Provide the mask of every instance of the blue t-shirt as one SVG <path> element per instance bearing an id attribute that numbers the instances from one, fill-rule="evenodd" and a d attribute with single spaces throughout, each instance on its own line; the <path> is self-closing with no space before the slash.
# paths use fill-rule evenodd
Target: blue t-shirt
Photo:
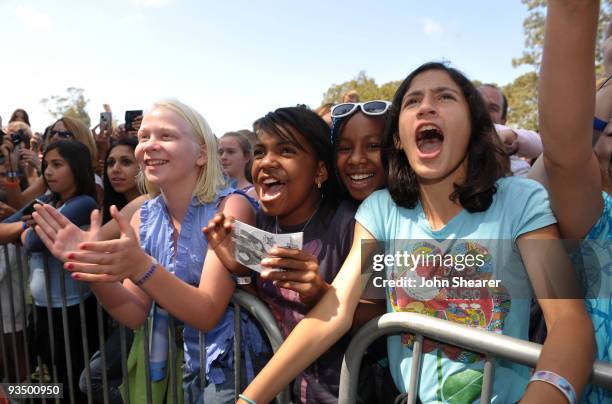
<path id="1" fill-rule="evenodd" d="M 29 259 L 30 275 L 30 287 L 33 300 L 37 306 L 48 306 L 44 268 L 45 258 L 47 259 L 47 266 L 49 271 L 50 287 L 50 301 L 52 307 L 62 307 L 61 280 L 64 277 L 66 296 L 66 305 L 70 306 L 78 304 L 81 296 L 85 299 L 92 293 L 87 283 L 72 280 L 71 273 L 63 268 L 63 263 L 50 254 L 42 241 L 34 231 L 29 231 L 26 237 L 24 247 L 31 254 Z M 97 208 L 97 203 L 94 198 L 86 195 L 79 195 L 69 200 L 57 210 L 78 227 L 88 226 L 90 222 L 90 216 L 92 211 Z"/>
<path id="2" fill-rule="evenodd" d="M 597 348 L 596 360 L 612 362 L 612 242 L 612 199 L 609 194 L 603 193 L 604 206 L 601 216 L 587 235 L 580 251 L 580 255 L 585 269 L 583 278 L 588 298 L 584 302 L 593 323 Z M 588 385 L 583 396 L 583 403 L 612 403 L 612 390 L 606 390 Z"/>
<path id="3" fill-rule="evenodd" d="M 521 178 L 500 178 L 490 208 L 483 212 L 470 213 L 464 209 L 438 231 L 431 228 L 420 203 L 412 210 L 395 205 L 387 189 L 378 191 L 362 202 L 355 219 L 378 240 L 387 242 L 387 253 L 407 251 L 414 256 L 425 254 L 442 257 L 472 254 L 480 256 L 480 264 L 459 268 L 459 260 L 441 265 L 418 265 L 414 271 L 399 265 L 386 267 L 386 279 L 412 278 L 420 286 L 422 279 L 430 279 L 437 274 L 461 274 L 462 279 L 501 280 L 499 287 L 470 289 L 470 295 L 462 295 L 462 289 L 436 285 L 425 287 L 387 287 L 386 298 L 388 312 L 417 312 L 506 335 L 527 340 L 531 291 L 530 283 L 515 242 L 520 235 L 556 223 L 551 211 L 546 190 L 537 182 Z M 483 371 L 483 358 L 475 353 L 425 340 L 419 392 L 422 403 L 443 402 L 469 403 L 479 400 Z M 508 403 L 520 401 L 529 378 L 529 368 L 501 360 L 496 362 L 493 395 L 493 402 Z M 399 391 L 406 392 L 410 381 L 413 335 L 397 335 L 388 337 L 388 352 L 391 372 Z M 513 298 L 506 285 L 521 290 L 520 298 Z"/>

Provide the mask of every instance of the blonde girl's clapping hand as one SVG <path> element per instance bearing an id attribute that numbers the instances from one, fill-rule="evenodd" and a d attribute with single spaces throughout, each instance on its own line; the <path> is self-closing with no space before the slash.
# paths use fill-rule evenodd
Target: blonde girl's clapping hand
<path id="1" fill-rule="evenodd" d="M 117 239 L 105 241 L 90 240 L 81 242 L 74 248 L 66 253 L 66 262 L 64 267 L 73 273 L 74 278 L 88 282 L 113 282 L 122 281 L 127 278 L 132 280 L 139 279 L 155 261 L 141 249 L 136 233 L 126 218 L 117 210 L 116 206 L 111 206 L 111 214 L 119 226 L 121 237 Z"/>
<path id="2" fill-rule="evenodd" d="M 91 222 L 89 230 L 85 231 L 81 229 L 74 224 L 52 206 L 48 204 L 40 205 L 34 205 L 35 211 L 32 216 L 36 223 L 35 230 L 37 234 L 51 253 L 60 260 L 65 262 L 69 251 L 76 250 L 80 243 L 88 241 L 95 241 L 99 240 L 101 217 L 99 210 L 92 211 L 91 216 Z"/>

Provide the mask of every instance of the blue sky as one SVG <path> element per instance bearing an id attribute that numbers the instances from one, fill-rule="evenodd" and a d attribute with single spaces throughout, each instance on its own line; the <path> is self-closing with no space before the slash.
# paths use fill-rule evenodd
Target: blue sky
<path id="1" fill-rule="evenodd" d="M 310 1 L 306 2 L 268 1 L 108 0 L 102 2 L 87 0 L 51 0 L 29 1 L 0 0 L 0 43 L 2 67 L 0 78 L 0 112 L 5 126 L 13 109 L 23 107 L 30 113 L 33 129 L 42 130 L 52 120 L 40 103 L 41 98 L 64 93 L 67 87 L 82 87 L 90 101 L 88 109 L 93 122 L 97 121 L 103 103 L 110 103 L 116 118 L 122 119 L 125 109 L 146 109 L 154 100 L 165 97 L 176 97 L 193 106 L 204 115 L 216 134 L 249 127 L 254 120 L 274 108 L 302 103 L 315 107 L 321 103 L 323 93 L 333 84 L 349 80 L 364 70 L 379 83 L 401 79 L 421 63 L 432 60 L 447 60 L 474 79 L 505 84 L 527 70 L 512 68 L 511 59 L 521 55 L 524 39 L 521 25 L 527 11 L 519 0 L 458 2 L 449 0 L 431 1 Z"/>

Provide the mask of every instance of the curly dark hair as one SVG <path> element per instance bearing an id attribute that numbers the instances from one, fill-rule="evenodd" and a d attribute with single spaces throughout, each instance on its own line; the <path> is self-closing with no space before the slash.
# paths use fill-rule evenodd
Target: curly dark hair
<path id="1" fill-rule="evenodd" d="M 496 188 L 495 182 L 507 173 L 508 166 L 507 157 L 497 141 L 494 126 L 480 93 L 474 86 L 461 72 L 442 63 L 432 62 L 422 65 L 408 75 L 395 93 L 385 134 L 383 161 L 388 172 L 387 181 L 389 192 L 396 205 L 412 209 L 416 207 L 420 194 L 420 190 L 416 175 L 409 163 L 404 150 L 394 147 L 399 141 L 399 129 L 398 124 L 403 98 L 417 75 L 430 70 L 445 71 L 461 90 L 467 102 L 470 113 L 471 132 L 467 152 L 467 175 L 463 184 L 455 184 L 455 189 L 448 198 L 453 201 L 459 200 L 460 205 L 471 213 L 485 211 L 490 207 Z"/>
<path id="2" fill-rule="evenodd" d="M 273 112 L 270 112 L 253 123 L 254 132 L 262 131 L 277 136 L 281 139 L 287 140 L 304 151 L 308 151 L 295 137 L 296 132 L 302 135 L 315 152 L 315 158 L 324 162 L 328 173 L 328 178 L 322 185 L 321 191 L 322 195 L 321 210 L 323 214 L 323 222 L 325 226 L 340 202 L 338 192 L 339 186 L 333 168 L 333 149 L 329 135 L 329 128 L 323 119 L 309 109 L 301 107 L 287 107 L 277 109 Z"/>

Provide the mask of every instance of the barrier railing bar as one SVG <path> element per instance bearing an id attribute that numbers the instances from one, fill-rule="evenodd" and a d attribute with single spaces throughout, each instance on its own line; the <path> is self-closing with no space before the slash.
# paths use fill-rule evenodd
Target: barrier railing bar
<path id="1" fill-rule="evenodd" d="M 70 402 L 71 404 L 75 404 L 74 378 L 72 364 L 72 354 L 71 350 L 68 315 L 67 310 L 66 287 L 64 274 L 60 272 L 60 283 L 61 305 L 61 312 L 63 328 L 65 353 L 66 357 L 66 365 L 68 381 L 68 386 Z M 49 264 L 47 260 L 45 264 Z"/>
<path id="2" fill-rule="evenodd" d="M 422 354 L 423 348 L 423 341 L 424 339 L 422 335 L 419 334 L 415 336 L 413 347 L 413 358 L 411 366 L 411 375 L 409 385 L 408 396 L 407 400 L 408 404 L 416 404 L 417 400 L 419 384 L 420 380 L 420 370 L 423 358 Z"/>
<path id="3" fill-rule="evenodd" d="M 244 308 L 257 320 L 265 332 L 274 352 L 276 352 L 284 340 L 274 318 L 273 317 L 269 309 L 264 303 L 254 296 L 242 290 L 236 289 L 231 299 L 231 302 Z M 290 402 L 290 396 L 289 387 L 285 387 L 276 397 L 279 404 L 285 404 Z"/>
<path id="4" fill-rule="evenodd" d="M 234 401 L 238 401 L 238 396 L 241 391 L 241 342 L 241 312 L 240 305 L 236 304 L 234 306 L 234 387 L 235 392 L 234 397 Z"/>
<path id="5" fill-rule="evenodd" d="M 205 333 L 199 330 L 199 359 L 200 367 L 199 371 L 200 377 L 200 386 L 202 390 L 206 384 L 206 356 Z"/>
<path id="6" fill-rule="evenodd" d="M 383 335 L 390 334 L 406 333 L 421 334 L 428 338 L 476 352 L 515 362 L 526 366 L 535 367 L 540 354 L 541 345 L 494 333 L 449 322 L 449 321 L 415 313 L 401 312 L 403 313 L 389 313 L 372 320 L 362 327 L 353 338 L 343 359 L 339 390 L 341 403 L 352 403 L 356 401 L 358 371 L 364 351 L 373 341 Z M 606 388 L 612 385 L 612 363 L 607 363 L 596 361 L 593 367 L 593 372 L 591 376 L 591 383 Z"/>
<path id="7" fill-rule="evenodd" d="M 120 340 L 121 359 L 123 388 L 125 389 L 125 396 L 126 404 L 130 404 L 130 395 L 128 378 L 127 359 L 126 327 L 122 324 L 119 324 Z"/>
<path id="8" fill-rule="evenodd" d="M 96 298 L 96 319 L 98 327 L 98 335 L 100 355 L 101 366 L 102 386 L 103 390 L 102 395 L 104 404 L 109 404 L 108 383 L 107 367 L 106 358 L 106 342 L 104 336 L 104 325 L 103 310 Z M 86 362 L 90 362 L 88 358 L 86 358 Z"/>
<path id="9" fill-rule="evenodd" d="M 149 339 L 149 322 L 147 317 L 143 324 L 144 355 L 145 361 L 145 374 L 146 394 L 146 398 L 147 404 L 152 404 L 152 390 L 150 370 Z"/>
<path id="10" fill-rule="evenodd" d="M 482 383 L 480 403 L 486 403 L 490 402 L 492 395 L 492 389 L 494 373 L 495 358 L 488 354 L 485 358 Z"/>
<path id="11" fill-rule="evenodd" d="M 79 282 L 79 310 L 81 334 L 83 352 L 84 364 L 84 368 L 86 380 L 87 390 L 88 404 L 93 404 L 93 398 L 91 380 L 91 373 L 90 362 L 89 347 L 87 331 L 87 321 L 85 313 L 83 293 L 83 284 Z M 77 378 L 81 375 L 79 374 Z"/>
<path id="12" fill-rule="evenodd" d="M 8 361 L 7 348 L 4 343 L 4 336 L 0 340 L 0 345 L 2 357 L 3 366 L 4 370 L 4 375 L 2 379 L 0 379 L 4 382 L 9 380 L 9 376 L 10 374 Z M 3 309 L 1 299 L 0 300 L 0 328 L 4 333 Z"/>
<path id="13" fill-rule="evenodd" d="M 38 370 L 38 380 L 39 384 L 43 384 L 44 382 L 43 377 L 43 373 L 41 356 L 37 354 L 36 359 Z M 36 331 L 38 326 L 39 322 L 37 312 L 33 306 L 32 310 L 33 316 L 32 315 L 33 321 L 33 326 Z M 42 402 L 46 404 L 46 400 L 44 397 Z"/>
<path id="14" fill-rule="evenodd" d="M 27 323 L 28 313 L 25 292 L 25 286 L 24 279 L 30 279 L 26 275 L 24 278 L 24 268 L 27 268 L 27 266 L 22 265 L 22 255 L 21 248 L 17 245 L 13 245 L 13 249 L 14 248 L 18 273 L 18 279 L 20 286 L 21 298 L 21 303 L 23 307 L 24 328 L 23 332 L 24 352 L 25 357 L 27 360 L 25 361 L 26 377 L 26 382 L 31 383 L 31 370 L 29 360 L 30 356 L 29 353 L 29 349 L 27 341 Z M 33 399 L 30 399 L 30 402 L 33 402 Z"/>
<path id="15" fill-rule="evenodd" d="M 169 378 L 170 390 L 173 404 L 177 404 L 178 400 L 177 386 L 176 367 L 177 354 L 176 341 L 176 323 L 172 315 L 168 314 L 169 336 L 170 334 L 169 343 L 169 359 L 167 368 L 169 369 Z"/>
<path id="16" fill-rule="evenodd" d="M 51 295 L 51 279 L 48 267 L 48 257 L 43 253 L 43 264 L 45 279 L 45 283 L 47 306 L 47 317 L 50 341 L 51 357 L 51 365 L 52 369 L 48 370 L 52 372 L 53 378 L 54 383 L 58 383 L 58 378 L 57 359 L 55 353 L 55 336 L 53 330 L 54 330 Z M 59 398 L 56 398 L 56 402 L 59 403 Z"/>
<path id="17" fill-rule="evenodd" d="M 9 260 L 8 250 L 6 245 L 2 246 L 4 251 L 6 274 L 8 283 L 9 299 L 9 309 L 12 331 L 11 335 L 11 339 L 13 346 L 13 354 L 15 366 L 15 377 L 18 379 L 21 373 L 19 364 L 20 360 L 17 345 L 16 326 L 17 324 L 15 307 L 14 300 L 14 295 L 12 277 L 12 269 Z"/>

